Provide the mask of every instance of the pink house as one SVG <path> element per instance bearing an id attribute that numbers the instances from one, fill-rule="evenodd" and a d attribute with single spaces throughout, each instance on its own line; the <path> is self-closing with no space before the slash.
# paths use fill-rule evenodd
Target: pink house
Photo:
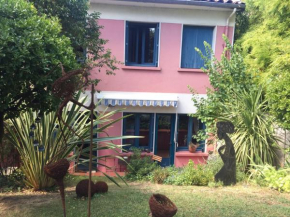
<path id="1" fill-rule="evenodd" d="M 204 128 L 204 124 L 195 118 L 187 116 L 196 112 L 196 108 L 193 105 L 192 96 L 188 89 L 188 85 L 194 88 L 202 98 L 206 96 L 206 89 L 209 85 L 208 77 L 200 69 L 205 64 L 194 48 L 197 47 L 204 52 L 204 41 L 209 42 L 217 58 L 221 55 L 225 45 L 222 39 L 223 34 L 227 35 L 229 39 L 233 39 L 236 11 L 245 9 L 245 5 L 239 1 L 221 0 L 90 0 L 91 6 L 90 10 L 101 12 L 99 24 L 104 26 L 101 37 L 108 40 L 107 46 L 118 60 L 122 62 L 115 76 L 109 76 L 92 70 L 92 76 L 102 80 L 97 87 L 102 92 L 97 95 L 98 99 L 102 98 L 102 105 L 97 109 L 102 110 L 109 106 L 109 110 L 117 108 L 127 108 L 124 112 L 116 115 L 116 119 L 128 114 L 134 114 L 115 125 L 106 132 L 111 136 L 130 135 L 139 135 L 145 137 L 141 139 L 132 139 L 116 142 L 116 144 L 131 144 L 131 147 L 137 147 L 145 150 L 150 155 L 157 155 L 162 157 L 161 166 L 174 165 L 178 167 L 187 164 L 190 158 L 197 163 L 203 163 L 208 157 L 206 141 L 202 141 L 196 153 L 190 153 L 187 146 L 199 129 Z M 106 164 L 113 167 L 118 171 L 123 171 L 123 166 L 119 164 L 117 159 L 107 159 Z M 110 151 L 98 151 L 98 156 L 110 154 Z M 108 172 L 104 166 L 97 166 L 99 171 Z M 130 153 L 120 153 L 121 157 Z"/>

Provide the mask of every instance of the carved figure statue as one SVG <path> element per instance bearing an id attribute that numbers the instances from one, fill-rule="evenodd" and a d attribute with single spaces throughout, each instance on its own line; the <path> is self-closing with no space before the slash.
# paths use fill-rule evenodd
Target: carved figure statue
<path id="1" fill-rule="evenodd" d="M 234 125 L 230 122 L 218 122 L 217 125 L 218 131 L 217 129 L 218 138 L 220 139 L 224 139 L 225 141 L 225 145 L 221 146 L 218 150 L 224 164 L 220 171 L 215 175 L 215 181 L 222 181 L 224 185 L 229 185 L 236 184 L 236 157 L 235 150 L 233 144 L 231 140 L 227 134 L 228 133 L 230 134 L 234 132 Z"/>

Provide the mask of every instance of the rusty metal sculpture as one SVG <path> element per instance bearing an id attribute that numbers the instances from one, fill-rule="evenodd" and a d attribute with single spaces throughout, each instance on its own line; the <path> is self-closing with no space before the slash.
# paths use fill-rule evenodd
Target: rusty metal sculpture
<path id="1" fill-rule="evenodd" d="M 89 173 L 88 196 L 88 216 L 90 217 L 91 213 L 91 194 L 89 193 L 94 186 L 91 181 L 92 175 L 92 159 L 93 129 L 94 115 L 94 111 L 96 107 L 94 103 L 94 99 L 95 89 L 94 83 L 89 79 L 89 73 L 90 67 L 84 69 L 74 70 L 66 73 L 61 65 L 62 72 L 62 76 L 53 83 L 52 88 L 53 94 L 57 97 L 63 101 L 59 106 L 57 114 L 59 122 L 64 125 L 77 136 L 81 139 L 82 142 L 81 151 L 84 144 L 83 138 L 77 134 L 75 130 L 65 122 L 62 118 L 62 112 L 64 107 L 70 102 L 87 109 L 90 111 L 90 119 L 91 123 L 90 128 L 90 143 L 89 166 Z M 89 106 L 87 106 L 79 102 L 74 99 L 74 95 L 76 91 L 87 88 L 90 83 L 91 85 L 91 102 Z M 64 135 L 63 130 L 60 123 L 60 128 L 62 135 Z M 65 217 L 65 204 L 63 204 L 64 214 Z M 65 141 L 68 139 L 64 137 Z"/>
<path id="2" fill-rule="evenodd" d="M 175 204 L 168 198 L 164 195 L 160 194 L 154 194 L 150 197 L 149 202 L 149 204 L 152 216 L 155 217 L 170 217 L 174 216 L 177 212 L 177 208 Z"/>
<path id="3" fill-rule="evenodd" d="M 63 179 L 65 176 L 69 167 L 69 161 L 65 159 L 61 159 L 54 163 L 48 163 L 44 168 L 46 175 L 56 180 L 56 182 L 59 187 L 61 198 L 62 199 L 63 211 L 64 217 L 66 216 L 65 201 L 64 186 Z"/>
<path id="4" fill-rule="evenodd" d="M 97 181 L 94 187 L 95 191 L 95 193 L 104 193 L 108 192 L 108 187 L 107 183 L 102 181 L 98 181 L 98 183 Z"/>
<path id="5" fill-rule="evenodd" d="M 222 181 L 224 185 L 229 185 L 236 184 L 236 156 L 234 147 L 232 142 L 227 133 L 234 133 L 234 126 L 232 123 L 228 122 L 218 122 L 217 125 L 217 129 L 218 138 L 220 139 L 224 139 L 225 141 L 225 145 L 221 146 L 218 150 L 224 164 L 220 171 L 215 175 L 215 181 Z"/>
<path id="6" fill-rule="evenodd" d="M 76 191 L 77 197 L 88 197 L 88 193 L 89 183 L 90 182 L 89 179 L 85 179 L 83 180 L 82 180 L 78 183 L 76 187 Z M 95 192 L 95 188 L 92 188 L 91 191 L 91 197 L 93 196 Z M 94 186 L 94 184 L 91 180 L 91 186 Z"/>

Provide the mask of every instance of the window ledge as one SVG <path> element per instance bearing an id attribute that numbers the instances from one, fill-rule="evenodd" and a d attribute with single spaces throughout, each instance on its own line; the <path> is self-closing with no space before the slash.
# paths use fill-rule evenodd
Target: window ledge
<path id="1" fill-rule="evenodd" d="M 135 66 L 122 66 L 122 69 L 125 70 L 132 70 L 147 71 L 161 71 L 161 67 L 143 67 L 139 66 L 141 67 Z"/>
<path id="2" fill-rule="evenodd" d="M 118 155 L 124 157 L 125 156 L 129 156 L 133 155 L 133 152 L 121 152 L 123 153 L 119 153 Z M 141 156 L 152 156 L 153 154 L 153 152 L 148 152 L 150 153 L 145 152 L 141 152 Z"/>
<path id="3" fill-rule="evenodd" d="M 209 154 L 207 153 L 200 152 L 192 153 L 188 151 L 177 151 L 175 154 L 176 157 L 191 157 L 189 156 L 196 157 L 208 157 Z"/>
<path id="4" fill-rule="evenodd" d="M 184 68 L 178 68 L 178 70 L 176 71 L 181 72 L 192 72 L 195 73 L 193 72 L 199 73 L 204 71 L 200 69 L 196 69 Z"/>

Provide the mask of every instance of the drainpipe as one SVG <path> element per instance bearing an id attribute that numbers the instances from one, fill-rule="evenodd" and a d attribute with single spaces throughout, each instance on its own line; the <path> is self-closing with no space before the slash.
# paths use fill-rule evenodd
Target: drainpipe
<path id="1" fill-rule="evenodd" d="M 230 18 L 235 14 L 237 9 L 235 7 L 232 13 L 231 13 L 227 20 L 226 26 L 226 30 L 225 34 L 228 38 L 229 37 L 228 33 L 229 25 Z"/>
<path id="2" fill-rule="evenodd" d="M 228 39 L 229 37 L 229 22 L 231 17 L 235 14 L 237 9 L 235 7 L 233 11 L 227 19 L 226 23 L 226 27 L 225 34 Z M 227 58 L 229 54 L 227 53 L 229 52 L 226 52 L 226 56 Z"/>

